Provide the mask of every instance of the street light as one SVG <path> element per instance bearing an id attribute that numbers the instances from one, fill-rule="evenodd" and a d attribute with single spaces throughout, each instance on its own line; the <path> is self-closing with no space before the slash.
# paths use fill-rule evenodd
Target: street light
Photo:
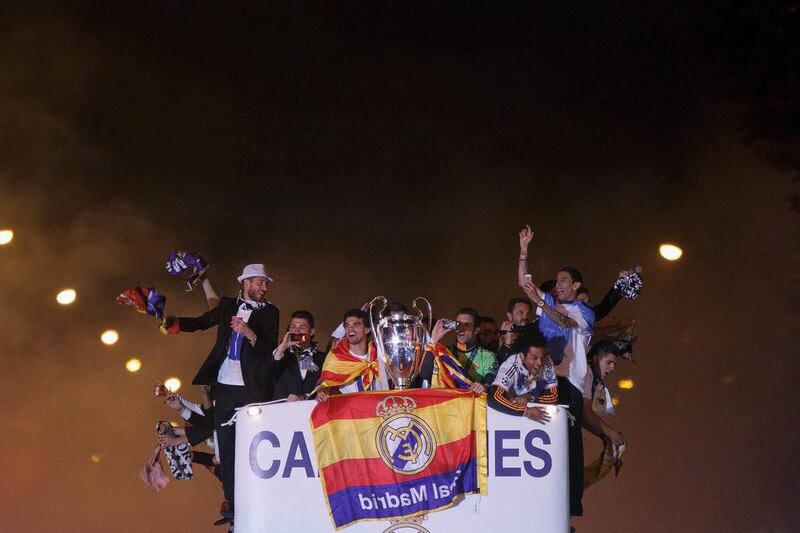
<path id="1" fill-rule="evenodd" d="M 137 358 L 132 358 L 126 362 L 126 368 L 129 372 L 134 373 L 141 369 L 143 363 Z"/>
<path id="2" fill-rule="evenodd" d="M 0 245 L 5 245 L 9 243 L 13 240 L 14 234 L 13 230 L 7 229 L 3 229 L 5 230 L 0 230 Z"/>
<path id="3" fill-rule="evenodd" d="M 659 247 L 659 252 L 662 257 L 670 261 L 675 261 L 681 258 L 683 254 L 683 250 L 679 247 L 677 245 L 665 243 Z"/>
<path id="4" fill-rule="evenodd" d="M 619 380 L 618 385 L 620 389 L 625 389 L 629 390 L 634 388 L 634 381 L 631 379 L 621 379 L 623 380 Z"/>
<path id="5" fill-rule="evenodd" d="M 101 341 L 105 344 L 109 346 L 115 344 L 119 340 L 119 336 L 118 332 L 112 329 L 104 331 L 101 335 Z"/>
<path id="6" fill-rule="evenodd" d="M 64 305 L 68 305 L 73 303 L 76 299 L 77 294 L 74 289 L 64 289 L 57 294 L 56 299 L 59 304 Z"/>
<path id="7" fill-rule="evenodd" d="M 181 382 L 178 378 L 174 377 L 170 377 L 164 381 L 164 387 L 169 391 L 174 393 L 178 391 L 181 386 Z"/>

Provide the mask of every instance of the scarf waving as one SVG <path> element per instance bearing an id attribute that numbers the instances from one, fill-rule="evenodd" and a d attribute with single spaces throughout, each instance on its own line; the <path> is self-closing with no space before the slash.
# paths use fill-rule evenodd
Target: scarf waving
<path id="1" fill-rule="evenodd" d="M 336 387 L 350 383 L 360 376 L 365 390 L 369 389 L 374 379 L 379 378 L 379 368 L 377 358 L 377 352 L 374 344 L 370 342 L 368 350 L 369 358 L 365 361 L 351 354 L 348 339 L 340 339 L 332 348 L 326 357 L 315 392 L 321 388 Z"/>
<path id="2" fill-rule="evenodd" d="M 166 301 L 166 297 L 158 293 L 154 287 L 151 287 L 146 289 L 138 286 L 123 292 L 116 298 L 116 302 L 122 305 L 134 307 L 138 312 L 150 315 L 160 319 L 164 319 L 164 309 Z"/>

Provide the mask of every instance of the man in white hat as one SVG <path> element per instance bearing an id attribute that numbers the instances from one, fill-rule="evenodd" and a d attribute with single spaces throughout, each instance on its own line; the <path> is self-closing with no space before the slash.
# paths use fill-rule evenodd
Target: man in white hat
<path id="1" fill-rule="evenodd" d="M 234 499 L 235 426 L 221 426 L 231 418 L 236 408 L 252 403 L 270 400 L 275 375 L 280 371 L 280 363 L 273 358 L 272 354 L 278 343 L 279 310 L 266 300 L 265 296 L 272 279 L 267 273 L 263 264 L 250 264 L 245 266 L 241 275 L 237 278 L 241 285 L 239 298 L 223 297 L 215 308 L 197 318 L 179 317 L 177 322 L 181 332 L 190 332 L 218 327 L 215 345 L 193 380 L 194 385 L 210 385 L 214 402 L 214 419 L 220 457 L 220 473 L 228 509 L 217 523 L 221 524 L 233 521 Z"/>

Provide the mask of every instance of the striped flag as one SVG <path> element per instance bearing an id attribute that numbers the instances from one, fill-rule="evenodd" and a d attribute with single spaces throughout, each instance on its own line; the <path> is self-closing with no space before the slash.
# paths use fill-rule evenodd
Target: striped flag
<path id="1" fill-rule="evenodd" d="M 361 377 L 364 389 L 368 389 L 373 380 L 379 377 L 379 368 L 376 349 L 374 344 L 370 341 L 368 351 L 369 355 L 366 361 L 354 356 L 350 352 L 348 339 L 340 339 L 332 348 L 325 359 L 318 383 L 314 392 L 324 387 L 337 387 L 351 382 L 356 378 Z"/>
<path id="2" fill-rule="evenodd" d="M 426 347 L 426 351 L 430 352 L 434 358 L 434 362 L 431 388 L 437 388 L 464 389 L 468 389 L 472 386 L 473 381 L 447 347 L 439 343 L 429 343 Z"/>
<path id="3" fill-rule="evenodd" d="M 414 389 L 409 390 L 380 391 L 334 396 L 315 407 L 310 419 L 323 489 L 334 525 L 338 529 L 363 520 L 393 520 L 409 518 L 451 507 L 460 495 L 487 492 L 486 415 L 486 397 L 466 391 L 447 389 Z"/>

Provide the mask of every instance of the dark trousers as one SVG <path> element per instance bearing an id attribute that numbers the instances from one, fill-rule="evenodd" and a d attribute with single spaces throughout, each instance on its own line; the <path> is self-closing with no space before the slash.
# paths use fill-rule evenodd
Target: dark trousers
<path id="1" fill-rule="evenodd" d="M 219 471 L 225 497 L 228 502 L 228 509 L 232 510 L 234 506 L 235 470 L 235 425 L 223 426 L 233 415 L 236 408 L 246 405 L 246 387 L 240 386 L 235 386 L 213 383 L 213 397 L 215 401 L 214 414 L 214 423 L 217 434 L 217 447 L 220 459 Z"/>
<path id="2" fill-rule="evenodd" d="M 190 417 L 187 422 L 185 429 L 186 436 L 191 446 L 195 446 L 207 439 L 213 436 L 214 428 L 214 421 L 213 408 L 205 411 L 205 416 L 192 412 Z"/>
<path id="3" fill-rule="evenodd" d="M 583 397 L 581 391 L 571 384 L 567 378 L 558 375 L 558 403 L 569 407 L 570 412 L 576 420 L 568 422 L 569 476 L 570 516 L 583 516 L 582 499 L 584 483 L 583 470 L 582 416 L 583 406 Z"/>

